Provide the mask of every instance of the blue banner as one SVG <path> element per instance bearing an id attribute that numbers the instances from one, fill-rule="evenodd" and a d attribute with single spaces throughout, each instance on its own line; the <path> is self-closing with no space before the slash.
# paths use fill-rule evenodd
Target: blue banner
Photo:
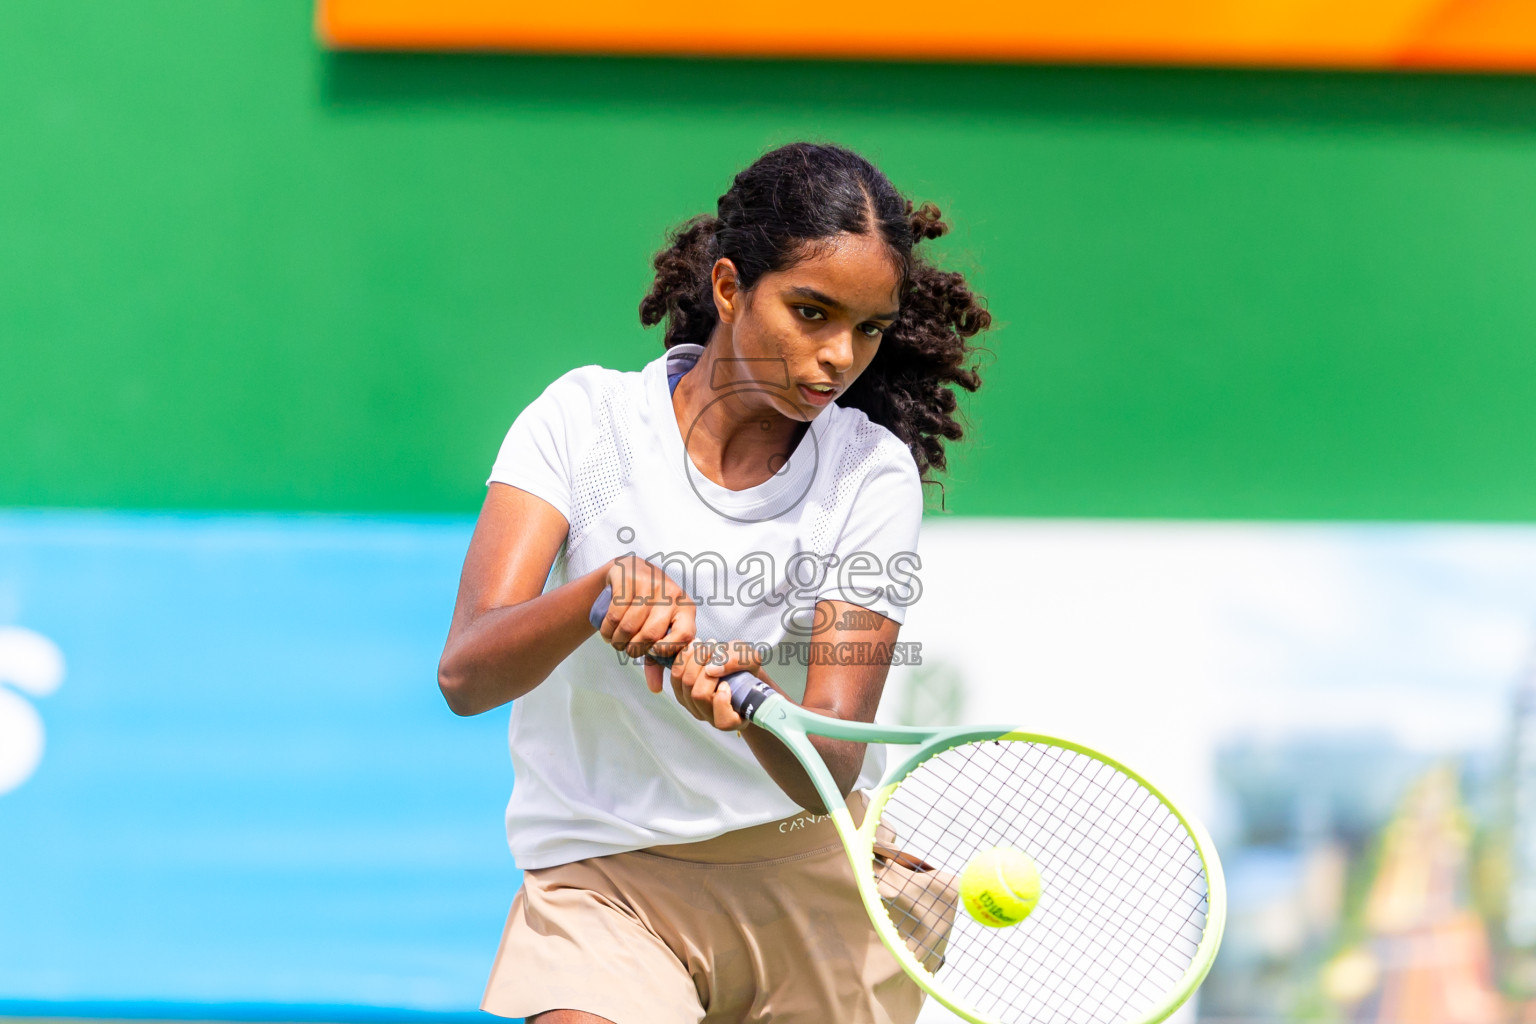
<path id="1" fill-rule="evenodd" d="M 464 521 L 407 521 L 333 517 L 181 516 L 19 512 L 0 514 L 0 822 L 0 1012 L 192 1014 L 234 1016 L 322 1017 L 474 1013 L 519 876 L 505 846 L 501 815 L 512 781 L 505 747 L 506 709 L 465 720 L 450 714 L 437 691 L 434 674 L 470 529 Z"/>

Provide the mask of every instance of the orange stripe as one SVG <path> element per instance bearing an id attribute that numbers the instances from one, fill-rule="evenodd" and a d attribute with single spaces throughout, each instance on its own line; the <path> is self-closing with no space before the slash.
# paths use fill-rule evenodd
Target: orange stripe
<path id="1" fill-rule="evenodd" d="M 1401 63 L 1408 66 L 1435 67 L 1458 67 L 1516 71 L 1536 69 L 1536 4 L 1529 0 L 1453 0 L 1444 4 L 1402 54 Z"/>
<path id="2" fill-rule="evenodd" d="M 645 5 L 615 0 L 587 0 L 579 4 L 510 2 L 506 0 L 319 0 L 317 18 L 320 37 L 332 47 L 371 49 L 471 49 L 601 53 L 939 60 L 1080 61 L 1372 68 L 1394 66 L 1536 68 L 1536 5 L 1530 0 L 1287 0 L 1086 0 L 1074 4 L 1051 0 L 953 0 L 940 4 L 910 0 L 850 0 L 836 5 L 795 0 L 773 4 L 721 4 L 699 0 L 661 0 Z"/>

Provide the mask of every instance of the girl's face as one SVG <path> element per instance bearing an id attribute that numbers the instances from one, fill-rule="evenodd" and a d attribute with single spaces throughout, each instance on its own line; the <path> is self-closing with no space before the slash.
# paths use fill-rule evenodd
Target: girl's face
<path id="1" fill-rule="evenodd" d="M 764 274 L 748 292 L 738 289 L 734 264 L 722 258 L 713 269 L 714 297 L 722 324 L 730 324 L 731 358 L 739 362 L 726 370 L 733 382 L 759 385 L 763 403 L 796 422 L 812 420 L 857 379 L 875 357 L 883 331 L 893 323 L 899 310 L 899 272 L 888 247 L 877 236 L 842 234 L 818 243 L 815 254 L 787 270 Z"/>

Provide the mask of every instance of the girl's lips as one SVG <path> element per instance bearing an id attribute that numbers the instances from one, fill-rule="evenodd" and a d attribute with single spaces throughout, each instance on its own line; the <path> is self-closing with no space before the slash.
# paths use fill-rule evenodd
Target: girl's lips
<path id="1" fill-rule="evenodd" d="M 802 384 L 797 386 L 803 397 L 810 403 L 817 406 L 824 406 L 830 403 L 837 395 L 838 391 L 819 392 Z"/>

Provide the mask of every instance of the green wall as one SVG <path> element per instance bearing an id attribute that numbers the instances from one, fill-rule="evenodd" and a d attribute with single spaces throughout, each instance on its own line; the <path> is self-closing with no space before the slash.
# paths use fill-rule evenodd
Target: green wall
<path id="1" fill-rule="evenodd" d="M 553 376 L 581 362 L 638 367 L 660 347 L 634 320 L 649 255 L 666 226 L 711 205 L 736 169 L 767 146 L 801 136 L 839 140 L 867 152 L 905 189 L 939 202 L 959 225 L 944 258 L 974 274 L 999 320 L 986 387 L 970 407 L 975 437 L 951 476 L 947 504 L 958 514 L 1536 520 L 1536 79 L 1178 71 L 320 54 L 312 39 L 308 0 L 139 0 L 132 4 L 52 0 L 0 7 L 0 505 L 470 512 L 506 424 Z"/>

